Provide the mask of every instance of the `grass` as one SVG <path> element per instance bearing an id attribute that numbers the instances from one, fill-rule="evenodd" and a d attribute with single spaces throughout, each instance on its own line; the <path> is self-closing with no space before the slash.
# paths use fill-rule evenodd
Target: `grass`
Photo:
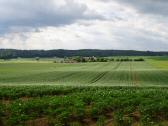
<path id="1" fill-rule="evenodd" d="M 6 61 L 0 61 L 0 126 L 40 126 L 38 125 L 45 126 L 167 126 L 168 124 L 168 80 L 168 73 L 167 60 L 157 57 L 145 57 L 145 62 L 116 62 L 94 63 L 53 63 L 52 59 L 46 59 L 39 61 L 35 61 L 31 59 L 27 59 Z"/>

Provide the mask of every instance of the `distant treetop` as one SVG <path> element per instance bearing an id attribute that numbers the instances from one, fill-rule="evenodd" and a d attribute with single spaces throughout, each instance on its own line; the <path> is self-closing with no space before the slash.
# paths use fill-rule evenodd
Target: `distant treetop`
<path id="1" fill-rule="evenodd" d="M 6 49 L 0 49 L 0 58 L 3 59 L 18 58 L 16 57 L 27 58 L 32 58 L 37 57 L 41 58 L 46 57 L 61 57 L 59 58 L 70 57 L 78 56 L 87 57 L 93 57 L 91 56 L 100 57 L 117 56 L 168 56 L 168 52 L 160 52 L 144 51 L 126 50 L 102 50 L 92 49 L 74 50 L 60 50 L 62 49 L 56 50 L 24 50 Z"/>

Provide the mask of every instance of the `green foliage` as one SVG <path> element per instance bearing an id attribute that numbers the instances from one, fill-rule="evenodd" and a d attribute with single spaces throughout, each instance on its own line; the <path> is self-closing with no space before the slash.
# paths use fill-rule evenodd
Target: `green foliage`
<path id="1" fill-rule="evenodd" d="M 4 126 L 2 125 L 4 125 L 3 122 L 3 118 L 5 114 L 5 109 L 6 109 L 4 105 L 0 103 L 0 125 Z"/>
<path id="2" fill-rule="evenodd" d="M 126 62 L 107 62 L 73 63 L 44 63 L 40 61 L 38 62 L 24 63 L 8 61 L 8 62 L 0 63 L 0 118 L 0 125 L 4 126 L 5 124 L 14 126 L 17 125 L 24 125 L 28 121 L 43 118 L 47 118 L 50 126 L 61 126 L 68 125 L 73 126 L 88 125 L 89 121 L 99 126 L 106 125 L 107 120 L 112 119 L 117 126 L 129 126 L 136 122 L 141 123 L 142 126 L 150 126 L 162 124 L 163 126 L 167 126 L 161 122 L 168 120 L 168 91 L 167 84 L 168 80 L 167 76 L 168 72 L 166 68 L 167 63 L 165 60 L 161 65 L 165 67 L 161 69 L 155 66 L 156 61 L 144 59 L 146 60 L 143 62 L 134 62 L 130 61 Z M 24 86 L 21 84 L 28 84 Z M 136 59 L 135 57 L 130 59 Z M 107 59 L 110 61 L 110 58 Z M 58 85 L 51 85 L 56 84 Z"/>
<path id="3" fill-rule="evenodd" d="M 69 124 L 71 125 L 69 126 L 82 126 L 82 124 L 78 122 L 74 122 Z"/>
<path id="4" fill-rule="evenodd" d="M 44 95 L 40 97 L 37 97 L 39 94 L 31 96 L 31 98 L 27 100 L 22 100 L 22 99 L 14 101 L 9 104 L 6 104 L 6 111 L 11 114 L 7 116 L 4 112 L 4 105 L 0 106 L 0 111 L 1 117 L 6 115 L 6 120 L 9 125 L 24 125 L 25 121 L 37 119 L 43 117 L 48 117 L 50 125 L 69 125 L 74 123 L 72 122 L 85 123 L 84 119 L 89 117 L 90 119 L 97 120 L 95 125 L 104 125 L 108 117 L 106 113 L 111 113 L 117 126 L 130 126 L 135 120 L 139 120 L 143 125 L 147 125 L 158 124 L 162 120 L 168 120 L 168 113 L 167 115 L 168 108 L 167 106 L 168 102 L 167 97 L 168 99 L 168 88 L 148 87 L 150 88 L 144 87 L 145 88 L 139 87 L 80 87 L 69 87 L 73 93 L 61 93 L 65 95 L 58 96 L 60 95 L 55 96 L 49 93 Z M 67 92 L 67 87 L 48 86 L 60 92 Z M 23 87 L 21 86 L 17 89 L 24 89 L 28 88 L 29 90 L 24 91 L 35 91 L 36 87 L 30 86 L 25 86 Z M 44 90 L 48 90 L 44 85 L 39 89 Z M 3 88 L 9 91 L 14 87 Z M 7 95 L 2 97 L 2 99 L 6 99 Z M 137 112 L 138 114 L 134 114 Z"/>
<path id="5" fill-rule="evenodd" d="M 106 118 L 105 116 L 100 116 L 97 121 L 96 124 L 96 126 L 105 126 L 105 122 Z"/>
<path id="6" fill-rule="evenodd" d="M 41 59 L 39 57 L 35 57 L 35 60 L 38 61 Z"/>
<path id="7" fill-rule="evenodd" d="M 146 61 L 142 58 L 137 58 L 139 59 L 134 59 L 134 61 Z"/>
<path id="8" fill-rule="evenodd" d="M 130 126 L 131 125 L 133 120 L 130 116 L 126 116 L 126 114 L 121 110 L 120 110 L 114 113 L 114 115 L 115 121 L 117 125 L 118 126 Z"/>

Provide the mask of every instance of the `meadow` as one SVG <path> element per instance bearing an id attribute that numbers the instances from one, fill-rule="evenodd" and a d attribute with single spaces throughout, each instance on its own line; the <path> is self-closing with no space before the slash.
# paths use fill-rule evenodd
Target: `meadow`
<path id="1" fill-rule="evenodd" d="M 145 57 L 145 61 L 141 62 L 129 61 L 131 62 L 102 62 L 80 63 L 55 63 L 50 59 L 45 59 L 37 61 L 30 59 L 24 59 L 5 61 L 0 61 L 0 126 L 80 126 L 155 126 L 167 126 L 168 124 L 168 61 L 166 57 Z"/>

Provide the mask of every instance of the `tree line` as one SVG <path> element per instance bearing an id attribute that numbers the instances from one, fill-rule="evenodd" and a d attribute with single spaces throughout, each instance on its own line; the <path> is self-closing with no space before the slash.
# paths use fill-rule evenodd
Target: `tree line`
<path id="1" fill-rule="evenodd" d="M 58 58 L 71 57 L 77 56 L 86 57 L 90 57 L 92 56 L 99 57 L 118 56 L 163 56 L 168 55 L 168 52 L 160 52 L 144 51 L 126 50 L 102 50 L 92 49 L 74 50 L 61 50 L 63 49 L 55 50 L 24 50 L 6 49 L 0 49 L 0 59 L 8 59 L 21 57 L 22 58 L 31 58 L 38 57 L 42 58 L 49 57 L 60 57 Z"/>

